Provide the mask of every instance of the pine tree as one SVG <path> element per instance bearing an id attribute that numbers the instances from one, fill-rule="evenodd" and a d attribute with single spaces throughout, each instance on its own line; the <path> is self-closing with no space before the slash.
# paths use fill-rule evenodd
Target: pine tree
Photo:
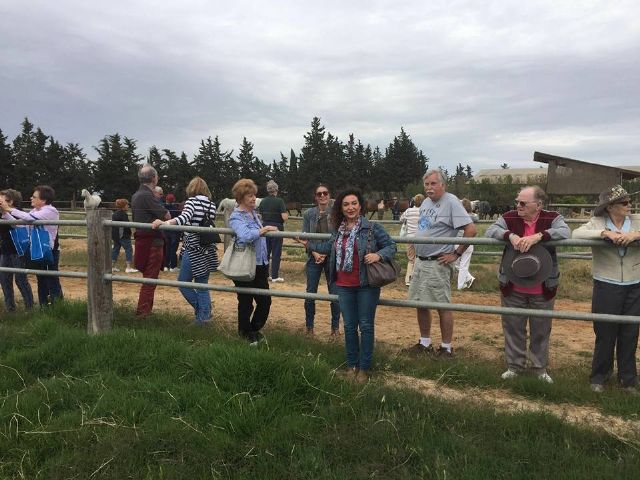
<path id="1" fill-rule="evenodd" d="M 138 188 L 139 184 L 137 177 L 139 163 L 144 157 L 136 153 L 136 145 L 135 141 L 126 137 L 124 139 L 118 133 L 103 137 L 98 147 L 94 147 L 98 155 L 95 165 L 95 188 L 102 193 L 103 201 L 114 201 L 118 198 L 125 198 L 129 199 Z"/>
<path id="2" fill-rule="evenodd" d="M 148 155 L 146 161 L 155 168 L 158 173 L 158 185 L 168 192 L 169 191 L 167 183 L 168 170 L 167 161 L 166 157 L 163 157 L 157 147 L 155 145 L 150 147 Z"/>
<path id="3" fill-rule="evenodd" d="M 214 199 L 224 198 L 231 195 L 231 188 L 237 179 L 239 174 L 236 162 L 232 156 L 233 151 L 222 151 L 221 145 L 217 135 L 213 140 L 209 137 L 201 142 L 198 154 L 194 157 L 193 166 L 195 174 L 203 178 L 207 183 L 212 193 Z"/>
<path id="4" fill-rule="evenodd" d="M 22 132 L 13 140 L 14 176 L 14 181 L 13 188 L 20 191 L 24 194 L 32 192 L 33 187 L 41 183 L 41 181 L 50 181 L 51 177 L 43 175 L 46 165 L 46 149 L 47 137 L 40 128 L 34 130 L 34 125 L 29 122 L 27 117 L 22 123 Z"/>
<path id="5" fill-rule="evenodd" d="M 171 192 L 175 194 L 177 199 L 181 200 L 186 199 L 186 187 L 192 178 L 195 176 L 192 167 L 189 163 L 186 155 L 183 151 L 179 157 L 176 153 L 168 149 L 163 149 L 162 157 L 163 161 L 166 165 L 166 180 L 167 192 Z"/>
<path id="6" fill-rule="evenodd" d="M 81 190 L 85 188 L 93 192 L 94 184 L 92 166 L 88 160 L 86 155 L 78 144 L 68 143 L 63 150 L 63 165 L 60 177 L 63 188 L 57 188 L 57 197 L 61 199 L 75 201 L 79 198 Z"/>
<path id="7" fill-rule="evenodd" d="M 15 180 L 15 163 L 11 146 L 7 141 L 9 139 L 3 134 L 0 128 L 0 188 L 7 188 L 11 187 L 13 188 Z"/>

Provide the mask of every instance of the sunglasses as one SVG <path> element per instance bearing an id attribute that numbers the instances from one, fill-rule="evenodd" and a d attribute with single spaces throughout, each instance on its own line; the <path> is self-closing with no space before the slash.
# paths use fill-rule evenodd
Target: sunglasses
<path id="1" fill-rule="evenodd" d="M 516 206 L 525 207 L 529 204 L 532 203 L 538 203 L 535 201 L 521 201 L 515 200 L 515 204 Z"/>
<path id="2" fill-rule="evenodd" d="M 624 201 L 618 202 L 613 203 L 613 205 L 617 205 L 628 206 L 631 202 L 628 200 Z"/>
<path id="3" fill-rule="evenodd" d="M 321 192 L 316 192 L 316 194 L 314 194 L 318 197 L 327 196 L 329 195 L 329 192 L 327 191 L 319 191 Z"/>

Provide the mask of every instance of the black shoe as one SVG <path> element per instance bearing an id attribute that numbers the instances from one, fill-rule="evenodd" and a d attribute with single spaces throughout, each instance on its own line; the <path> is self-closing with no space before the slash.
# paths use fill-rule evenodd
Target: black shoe
<path id="1" fill-rule="evenodd" d="M 402 354 L 414 357 L 418 357 L 429 356 L 434 354 L 434 349 L 432 345 L 426 347 L 419 342 L 418 343 L 408 348 L 401 350 Z"/>
<path id="2" fill-rule="evenodd" d="M 453 357 L 453 348 L 449 349 L 445 348 L 446 347 L 439 346 L 435 352 L 437 357 L 442 357 L 449 358 Z"/>

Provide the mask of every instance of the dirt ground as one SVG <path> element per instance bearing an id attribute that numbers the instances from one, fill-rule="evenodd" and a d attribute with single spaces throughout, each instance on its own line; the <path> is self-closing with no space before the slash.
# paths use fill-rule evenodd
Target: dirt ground
<path id="1" fill-rule="evenodd" d="M 496 361 L 503 358 L 503 340 L 500 319 L 497 315 L 455 312 L 454 348 L 467 356 Z M 551 357 L 550 368 L 587 361 L 592 354 L 594 336 L 590 322 L 555 320 L 553 325 L 550 353 Z M 381 306 L 376 312 L 376 341 L 398 350 L 416 343 L 418 334 L 415 310 Z M 274 297 L 268 325 L 276 325 L 302 333 L 305 326 L 303 300 Z M 231 329 L 235 329 L 237 303 L 234 294 L 219 292 L 211 292 L 215 320 L 223 322 Z M 175 287 L 157 287 L 155 309 L 190 314 L 192 310 Z M 303 263 L 283 261 L 281 269 L 286 282 L 270 285 L 273 290 L 305 291 Z M 482 305 L 500 305 L 499 293 L 491 294 L 470 291 L 458 291 L 454 289 L 452 293 L 452 302 Z M 330 315 L 328 302 L 317 302 L 315 329 L 317 338 L 329 340 L 330 326 L 329 321 Z M 139 286 L 134 284 L 114 283 L 113 288 L 114 301 L 136 305 Z M 63 278 L 62 282 L 66 299 L 86 300 L 86 284 L 84 280 Z M 65 252 L 86 252 L 85 241 L 65 239 L 63 246 L 62 270 L 82 270 L 64 265 Z M 556 303 L 556 310 L 590 312 L 590 303 L 559 299 Z M 407 299 L 407 288 L 399 280 L 396 285 L 383 288 L 381 298 L 398 299 Z M 211 284 L 232 285 L 232 282 L 216 272 L 209 280 Z M 160 279 L 177 279 L 177 272 L 161 272 Z M 435 343 L 441 339 L 437 325 L 432 331 Z M 326 293 L 326 287 L 321 284 L 319 293 Z"/>

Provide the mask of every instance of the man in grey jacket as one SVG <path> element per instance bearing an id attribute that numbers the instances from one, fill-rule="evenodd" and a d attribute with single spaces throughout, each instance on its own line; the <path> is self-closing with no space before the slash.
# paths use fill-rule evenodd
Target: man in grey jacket
<path id="1" fill-rule="evenodd" d="M 558 285 L 559 273 L 555 247 L 545 247 L 549 254 L 551 266 L 546 277 L 539 283 L 532 285 L 514 283 L 507 275 L 507 271 L 512 265 L 505 262 L 505 258 L 513 258 L 515 252 L 528 253 L 533 246 L 544 240 L 557 240 L 570 238 L 570 229 L 560 214 L 542 209 L 546 196 L 545 192 L 538 186 L 530 186 L 522 189 L 515 200 L 516 209 L 506 213 L 487 229 L 486 237 L 508 241 L 503 253 L 503 259 L 498 276 L 500 284 L 502 306 L 533 309 L 552 310 Z M 550 332 L 551 333 L 552 318 L 530 317 L 525 315 L 503 314 L 502 320 L 505 343 L 505 352 L 508 368 L 501 376 L 505 380 L 514 378 L 525 370 L 528 357 L 533 372 L 544 382 L 553 383 L 552 379 L 547 372 Z M 527 323 L 529 323 L 530 344 L 527 351 Z"/>

